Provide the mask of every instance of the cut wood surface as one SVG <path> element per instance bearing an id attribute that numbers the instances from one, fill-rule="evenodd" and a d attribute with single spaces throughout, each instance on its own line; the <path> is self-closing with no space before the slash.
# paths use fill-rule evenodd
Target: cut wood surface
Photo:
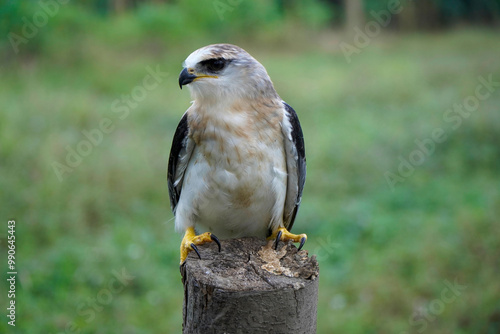
<path id="1" fill-rule="evenodd" d="M 306 250 L 298 251 L 293 244 L 280 242 L 278 250 L 274 250 L 272 241 L 255 238 L 243 238 L 221 241 L 222 249 L 219 254 L 216 243 L 207 244 L 199 247 L 201 261 L 194 252 L 190 253 L 186 261 L 181 267 L 181 271 L 184 287 L 183 322 L 183 333 L 193 334 L 198 333 L 292 333 L 297 334 L 304 333 L 311 334 L 316 332 L 316 323 L 319 267 L 315 256 L 309 257 Z"/>

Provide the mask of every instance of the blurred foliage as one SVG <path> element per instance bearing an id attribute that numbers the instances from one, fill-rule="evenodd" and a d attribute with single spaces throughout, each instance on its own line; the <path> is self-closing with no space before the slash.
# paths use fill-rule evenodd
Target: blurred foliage
<path id="1" fill-rule="evenodd" d="M 411 1 L 414 2 L 416 6 L 421 8 L 430 7 L 440 12 L 440 19 L 442 23 L 448 23 L 458 19 L 464 21 L 474 21 L 479 22 L 481 19 L 486 21 L 499 18 L 500 12 L 500 0 L 480 0 L 476 1 L 464 0 L 422 0 L 420 1 L 406 0 L 399 1 L 402 7 L 409 5 Z M 387 9 L 390 3 L 399 3 L 392 0 L 363 0 L 366 11 L 375 10 Z"/>
<path id="2" fill-rule="evenodd" d="M 318 333 L 498 333 L 500 312 L 500 221 L 500 92 L 498 88 L 454 130 L 442 119 L 445 111 L 475 93 L 479 76 L 500 81 L 498 30 L 464 29 L 434 34 L 380 34 L 348 64 L 338 46 L 343 34 L 321 28 L 331 19 L 342 15 L 329 9 L 325 16 L 321 2 L 285 2 L 243 1 L 221 19 L 211 2 L 132 3 L 133 8 L 114 15 L 104 0 L 83 4 L 68 3 L 15 55 L 5 39 L 0 70 L 0 211 L 2 219 L 16 218 L 19 278 L 17 300 L 19 333 L 179 333 L 183 299 L 178 264 L 180 235 L 174 232 L 169 205 L 165 171 L 173 133 L 190 100 L 188 92 L 178 88 L 177 75 L 186 56 L 197 47 L 216 42 L 240 44 L 265 65 L 280 95 L 297 110 L 304 130 L 308 163 L 308 176 L 301 208 L 294 229 L 310 235 L 305 248 L 317 255 L 321 266 Z M 407 158 L 417 147 L 414 140 L 428 138 L 436 127 L 444 128 L 447 136 L 411 175 L 391 189 L 383 175 L 388 171 L 396 173 L 401 157 Z M 54 162 L 65 163 L 69 148 L 75 149 L 106 117 L 116 126 L 60 182 L 54 170 Z M 112 105 L 141 84 L 149 68 L 158 67 L 169 75 L 121 120 Z M 7 1 L 1 8 L 2 35 L 22 29 L 24 15 L 29 18 L 35 9 L 30 1 Z M 449 281 L 468 286 L 436 314 L 432 311 Z M 117 292 L 104 296 L 110 283 L 123 268 L 133 278 Z M 0 231 L 0 254 L 6 254 L 5 230 Z M 11 333 L 5 321 L 1 321 L 0 333 Z"/>
<path id="3" fill-rule="evenodd" d="M 326 4 L 316 1 L 300 0 L 285 8 L 277 2 L 269 2 L 265 0 L 249 1 L 230 1 L 224 0 L 206 1 L 188 0 L 156 3 L 148 2 L 138 2 L 133 9 L 116 14 L 101 10 L 102 2 L 72 2 L 59 4 L 56 0 L 45 0 L 51 5 L 43 6 L 33 0 L 23 1 L 7 0 L 0 8 L 0 35 L 9 37 L 0 40 L 0 50 L 13 57 L 17 54 L 13 49 L 11 40 L 14 35 L 26 38 L 26 32 L 37 31 L 34 38 L 27 38 L 27 43 L 19 43 L 20 55 L 45 53 L 52 54 L 61 48 L 74 48 L 74 45 L 64 45 L 60 44 L 64 42 L 74 44 L 75 39 L 85 41 L 86 34 L 90 34 L 104 43 L 128 44 L 133 45 L 139 41 L 144 43 L 161 41 L 172 44 L 181 43 L 187 40 L 201 40 L 215 36 L 220 39 L 235 38 L 233 37 L 258 39 L 266 35 L 276 36 L 286 34 L 290 24 L 300 29 L 320 29 L 325 27 L 331 19 L 332 11 Z M 40 20 L 43 16 L 48 17 L 46 21 Z M 37 22 L 48 22 L 38 25 Z M 19 39 L 14 39 L 16 45 Z"/>
<path id="4" fill-rule="evenodd" d="M 64 47 L 59 41 L 68 40 L 60 37 L 65 34 L 76 34 L 74 38 L 85 38 L 86 32 L 101 38 L 103 42 L 132 43 L 140 39 L 145 42 L 159 40 L 170 43 L 177 43 L 190 39 L 202 39 L 212 36 L 223 38 L 251 38 L 257 40 L 267 39 L 272 40 L 287 34 L 292 26 L 296 32 L 305 29 L 315 31 L 330 26 L 339 26 L 343 21 L 345 7 L 341 0 L 298 0 L 290 1 L 276 0 L 272 1 L 216 0 L 212 1 L 180 0 L 163 1 L 103 0 L 84 1 L 34 0 L 19 1 L 13 0 L 4 0 L 0 5 L 0 36 L 8 36 L 0 41 L 0 50 L 5 58 L 12 59 L 18 52 L 12 52 L 19 48 L 22 55 L 31 55 Z M 387 10 L 395 2 L 404 14 L 390 21 L 390 28 L 436 28 L 455 24 L 470 23 L 486 25 L 500 25 L 500 0 L 483 0 L 479 1 L 457 0 L 424 0 L 420 1 L 364 0 L 363 5 L 367 20 L 371 20 L 374 12 L 379 13 Z M 18 42 L 27 37 L 28 41 Z"/>
<path id="5" fill-rule="evenodd" d="M 391 8 L 397 8 L 401 11 L 401 15 L 396 15 L 389 25 L 392 29 L 415 30 L 433 30 L 441 28 L 457 26 L 466 24 L 471 25 L 496 26 L 500 26 L 500 0 L 481 0 L 477 1 L 463 0 L 418 0 L 420 1 L 406 0 L 397 1 L 389 0 L 364 0 L 364 9 L 368 18 L 371 19 L 373 13 L 385 12 Z"/>

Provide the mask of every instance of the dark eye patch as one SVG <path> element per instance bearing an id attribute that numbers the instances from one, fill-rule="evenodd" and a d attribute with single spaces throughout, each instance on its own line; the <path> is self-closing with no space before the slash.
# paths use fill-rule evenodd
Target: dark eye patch
<path id="1" fill-rule="evenodd" d="M 205 68 L 209 71 L 213 73 L 219 72 L 220 71 L 230 62 L 223 58 L 213 58 L 211 59 L 205 60 L 201 62 L 200 63 L 201 66 Z"/>

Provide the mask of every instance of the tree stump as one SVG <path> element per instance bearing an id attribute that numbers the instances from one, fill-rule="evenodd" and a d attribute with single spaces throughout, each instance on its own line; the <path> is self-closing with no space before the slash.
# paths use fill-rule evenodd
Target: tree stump
<path id="1" fill-rule="evenodd" d="M 181 272 L 184 288 L 183 319 L 183 333 L 189 334 L 206 333 L 226 333 L 230 334 L 249 333 L 280 333 L 309 334 L 316 333 L 316 326 L 319 266 L 314 255 L 310 259 L 306 250 L 298 251 L 292 243 L 285 244 L 281 241 L 277 251 L 272 247 L 274 242 L 255 238 L 244 238 L 221 241 L 222 249 L 220 254 L 214 242 L 200 247 L 201 261 L 194 252 L 190 253 L 186 261 L 181 267 Z"/>

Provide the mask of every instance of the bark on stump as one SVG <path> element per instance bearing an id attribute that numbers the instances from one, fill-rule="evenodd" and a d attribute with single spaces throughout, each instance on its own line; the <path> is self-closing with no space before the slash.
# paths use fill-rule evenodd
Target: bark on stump
<path id="1" fill-rule="evenodd" d="M 199 249 L 202 259 L 200 260 L 195 253 L 191 252 L 181 270 L 184 289 L 183 320 L 183 334 L 210 333 L 226 333 L 230 334 L 249 333 L 277 333 L 312 334 L 316 333 L 316 326 L 319 266 L 314 255 L 310 258 L 305 250 L 298 251 L 292 243 L 285 244 L 281 241 L 276 252 L 272 246 L 272 242 L 255 238 L 244 238 L 222 241 L 222 251 L 218 252 L 215 243 L 203 245 Z"/>

